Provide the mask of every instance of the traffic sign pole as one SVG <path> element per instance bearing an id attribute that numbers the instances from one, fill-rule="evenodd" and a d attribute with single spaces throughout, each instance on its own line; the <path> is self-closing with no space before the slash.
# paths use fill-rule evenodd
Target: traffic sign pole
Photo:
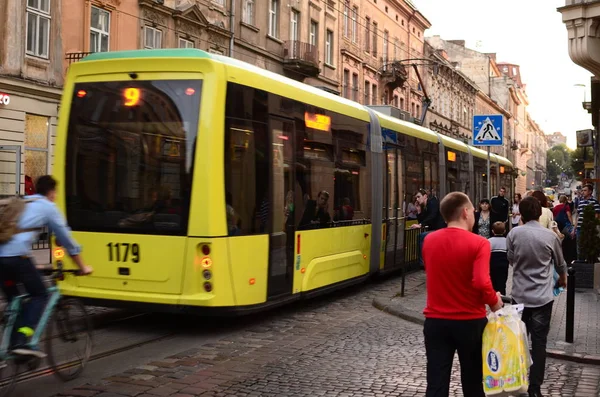
<path id="1" fill-rule="evenodd" d="M 491 198 L 491 180 L 490 176 L 491 172 L 490 151 L 490 146 L 487 146 L 487 197 L 489 201 Z"/>
<path id="2" fill-rule="evenodd" d="M 486 175 L 487 179 L 487 198 L 491 200 L 491 146 L 503 146 L 504 128 L 504 120 L 502 115 L 473 115 L 473 146 L 487 146 L 487 171 Z"/>

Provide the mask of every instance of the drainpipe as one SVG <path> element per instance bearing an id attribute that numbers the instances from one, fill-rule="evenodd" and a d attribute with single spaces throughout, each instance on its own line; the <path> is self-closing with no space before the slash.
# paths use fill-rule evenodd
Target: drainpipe
<path id="1" fill-rule="evenodd" d="M 230 34 L 231 32 L 229 51 L 229 57 L 233 57 L 234 40 L 235 32 L 234 24 L 235 22 L 235 0 L 230 0 Z"/>

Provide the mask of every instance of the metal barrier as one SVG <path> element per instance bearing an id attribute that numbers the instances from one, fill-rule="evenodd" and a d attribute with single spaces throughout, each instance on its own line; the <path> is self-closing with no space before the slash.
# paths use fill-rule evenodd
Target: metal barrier
<path id="1" fill-rule="evenodd" d="M 417 228 L 413 229 L 404 229 L 404 260 L 402 272 L 401 289 L 400 297 L 404 297 L 405 291 L 405 278 L 408 270 L 419 265 L 421 259 L 420 242 L 420 235 L 425 232 L 428 228 Z"/>
<path id="2" fill-rule="evenodd" d="M 566 322 L 565 341 L 569 343 L 573 343 L 574 339 L 574 324 L 575 302 L 575 291 L 576 279 L 575 275 L 576 271 L 573 267 L 569 267 L 568 270 L 567 293 Z"/>

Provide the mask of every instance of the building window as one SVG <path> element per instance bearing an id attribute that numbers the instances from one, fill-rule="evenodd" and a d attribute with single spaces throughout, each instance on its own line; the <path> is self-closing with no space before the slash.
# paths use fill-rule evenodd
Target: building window
<path id="1" fill-rule="evenodd" d="M 420 105 L 417 104 L 416 107 L 416 116 L 414 117 L 419 118 L 420 118 L 421 114 Z"/>
<path id="2" fill-rule="evenodd" d="M 354 73 L 353 72 L 352 80 L 353 88 L 352 86 L 353 93 L 353 97 L 352 99 L 357 102 L 358 102 L 358 95 L 359 91 L 358 82 L 358 74 Z"/>
<path id="3" fill-rule="evenodd" d="M 384 70 L 388 69 L 387 68 L 388 58 L 388 53 L 389 33 L 388 31 L 384 31 L 383 42 L 383 56 Z"/>
<path id="4" fill-rule="evenodd" d="M 371 29 L 370 24 L 370 19 L 369 17 L 365 17 L 365 52 L 369 53 L 370 51 L 370 43 L 371 39 L 370 30 Z"/>
<path id="5" fill-rule="evenodd" d="M 344 70 L 343 77 L 343 94 L 344 98 L 350 98 L 350 92 L 349 94 L 350 85 L 349 87 L 350 81 L 349 83 L 350 75 L 349 70 Z"/>
<path id="6" fill-rule="evenodd" d="M 378 102 L 377 97 L 377 85 L 373 84 L 372 85 L 372 98 L 371 100 L 373 105 L 377 105 Z"/>
<path id="7" fill-rule="evenodd" d="M 25 158 L 24 171 L 25 175 L 31 177 L 34 181 L 41 176 L 48 174 L 49 130 L 49 117 L 25 114 L 25 135 L 24 139 L 25 153 Z"/>
<path id="8" fill-rule="evenodd" d="M 327 30 L 326 35 L 326 41 L 325 45 L 326 49 L 326 64 L 331 65 L 333 65 L 334 61 L 334 38 L 333 31 L 329 30 Z"/>
<path id="9" fill-rule="evenodd" d="M 358 7 L 353 7 L 352 16 L 352 41 L 353 43 L 357 43 L 358 39 L 358 25 L 357 27 L 358 21 L 357 22 L 358 16 Z"/>
<path id="10" fill-rule="evenodd" d="M 343 34 L 345 37 L 349 37 L 350 33 L 349 20 L 350 8 L 349 4 L 349 0 L 346 0 L 344 5 L 343 16 Z"/>
<path id="11" fill-rule="evenodd" d="M 94 6 L 92 6 L 91 11 L 90 36 L 90 52 L 105 52 L 109 51 L 110 21 L 110 12 Z"/>
<path id="12" fill-rule="evenodd" d="M 309 42 L 311 45 L 316 46 L 318 42 L 318 23 L 314 21 L 311 21 L 310 29 Z"/>
<path id="13" fill-rule="evenodd" d="M 48 58 L 49 45 L 50 39 L 50 22 L 51 18 L 50 13 L 50 0 L 27 0 L 27 25 L 26 30 L 27 34 L 26 41 L 26 53 L 37 57 Z"/>
<path id="14" fill-rule="evenodd" d="M 299 39 L 299 28 L 300 14 L 297 10 L 293 10 L 291 11 L 290 22 L 290 40 L 293 41 L 298 41 Z"/>
<path id="15" fill-rule="evenodd" d="M 393 50 L 393 61 L 397 61 L 398 59 L 398 39 L 395 39 Z"/>
<path id="16" fill-rule="evenodd" d="M 270 0 L 269 17 L 269 27 L 268 34 L 276 39 L 278 36 L 278 16 L 279 0 Z"/>
<path id="17" fill-rule="evenodd" d="M 369 81 L 365 81 L 364 86 L 364 105 L 369 105 L 370 103 L 369 99 L 370 93 L 370 83 Z"/>
<path id="18" fill-rule="evenodd" d="M 144 48 L 151 49 L 162 48 L 162 31 L 145 25 L 144 30 Z"/>
<path id="19" fill-rule="evenodd" d="M 178 47 L 181 48 L 195 48 L 194 42 L 191 41 L 183 38 L 179 38 L 179 42 Z"/>
<path id="20" fill-rule="evenodd" d="M 397 95 L 394 95 L 393 98 L 393 104 L 397 109 L 398 105 L 398 101 L 399 99 Z"/>
<path id="21" fill-rule="evenodd" d="M 404 98 L 400 98 L 400 108 L 401 110 L 405 110 L 404 103 Z"/>
<path id="22" fill-rule="evenodd" d="M 252 25 L 254 24 L 254 0 L 245 0 L 243 12 L 243 22 L 247 24 Z"/>
<path id="23" fill-rule="evenodd" d="M 372 52 L 373 56 L 377 57 L 377 40 L 378 28 L 378 24 L 375 22 L 373 22 L 373 27 L 372 46 Z"/>

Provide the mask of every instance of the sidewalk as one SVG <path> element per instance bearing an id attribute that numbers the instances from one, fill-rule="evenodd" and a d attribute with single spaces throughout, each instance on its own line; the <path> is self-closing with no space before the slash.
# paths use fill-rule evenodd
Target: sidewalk
<path id="1" fill-rule="evenodd" d="M 553 308 L 552 322 L 548 338 L 547 352 L 550 357 L 583 363 L 587 363 L 600 365 L 600 296 L 592 290 L 582 289 L 577 289 L 575 295 L 575 316 L 574 343 L 565 343 L 566 305 L 566 291 L 556 298 Z M 425 271 L 421 271 L 407 276 L 405 297 L 400 297 L 399 290 L 396 296 L 385 299 L 377 298 L 373 299 L 373 305 L 379 309 L 411 322 L 422 324 L 424 320 L 422 312 L 426 303 Z M 510 294 L 512 275 L 511 271 L 506 293 Z"/>

